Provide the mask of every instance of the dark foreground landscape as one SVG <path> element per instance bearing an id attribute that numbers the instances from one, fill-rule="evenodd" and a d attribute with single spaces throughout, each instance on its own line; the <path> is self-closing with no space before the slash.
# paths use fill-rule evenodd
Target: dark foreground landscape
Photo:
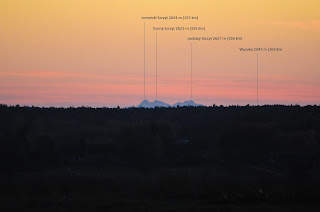
<path id="1" fill-rule="evenodd" d="M 147 109 L 139 108 L 122 109 L 118 108 L 59 108 L 13 107 L 0 105 L 0 208 L 28 211 L 191 211 L 319 211 L 320 207 L 320 106 L 274 106 L 188 107 Z"/>

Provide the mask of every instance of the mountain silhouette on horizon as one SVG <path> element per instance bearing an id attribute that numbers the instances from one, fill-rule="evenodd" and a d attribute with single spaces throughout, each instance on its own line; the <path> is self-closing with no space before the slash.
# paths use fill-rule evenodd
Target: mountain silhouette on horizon
<path id="1" fill-rule="evenodd" d="M 193 100 L 190 100 L 182 102 L 178 102 L 174 104 L 171 105 L 162 101 L 156 100 L 154 102 L 150 102 L 147 100 L 143 100 L 137 107 L 147 108 L 164 107 L 175 107 L 180 106 L 178 107 L 188 106 L 192 106 L 194 107 L 199 106 L 203 106 L 203 105 L 195 103 Z"/>
<path id="2" fill-rule="evenodd" d="M 181 103 L 182 102 L 178 102 L 172 105 L 172 107 L 177 107 L 177 106 L 181 107 L 186 106 L 191 106 L 195 107 L 199 106 L 203 106 L 202 104 L 198 104 L 196 103 L 192 100 L 187 100 L 189 101 L 185 101 Z"/>

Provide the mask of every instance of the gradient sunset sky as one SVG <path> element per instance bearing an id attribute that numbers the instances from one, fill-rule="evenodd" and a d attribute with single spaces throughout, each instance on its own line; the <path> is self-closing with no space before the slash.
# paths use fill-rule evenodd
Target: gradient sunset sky
<path id="1" fill-rule="evenodd" d="M 146 100 L 155 101 L 155 42 L 156 32 L 152 27 L 193 26 L 207 27 L 205 32 L 185 31 L 157 31 L 158 43 L 158 100 L 173 103 L 190 99 L 190 50 L 191 42 L 186 39 L 191 36 L 234 36 L 243 37 L 243 41 L 192 41 L 193 51 L 193 100 L 204 105 L 256 104 L 256 80 L 257 52 L 240 52 L 239 48 L 271 47 L 282 48 L 283 52 L 259 52 L 259 104 L 320 104 L 320 0 L 148 0 L 0 0 L 0 103 L 9 105 L 62 106 L 78 106 L 109 107 L 138 105 L 144 98 L 144 21 L 146 28 Z M 178 20 L 142 20 L 141 16 L 198 16 L 199 20 L 182 21 Z"/>

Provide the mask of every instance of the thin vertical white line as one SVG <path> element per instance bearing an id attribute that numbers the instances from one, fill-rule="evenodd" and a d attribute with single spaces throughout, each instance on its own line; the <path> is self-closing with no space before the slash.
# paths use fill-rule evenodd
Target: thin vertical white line
<path id="1" fill-rule="evenodd" d="M 193 66 L 192 61 L 193 63 L 192 59 L 193 61 L 192 54 L 192 42 L 191 45 L 191 101 L 193 96 L 192 93 L 193 92 L 192 88 L 193 90 L 192 85 L 192 80 L 193 82 L 192 75 L 192 64 Z"/>
<path id="2" fill-rule="evenodd" d="M 257 106 L 259 106 L 259 79 L 258 81 L 259 75 L 259 67 L 258 62 L 259 64 L 259 58 L 257 53 Z"/>
<path id="3" fill-rule="evenodd" d="M 145 21 L 144 23 L 144 100 L 145 98 Z"/>
<path id="4" fill-rule="evenodd" d="M 156 33 L 156 101 L 157 99 L 157 31 Z"/>

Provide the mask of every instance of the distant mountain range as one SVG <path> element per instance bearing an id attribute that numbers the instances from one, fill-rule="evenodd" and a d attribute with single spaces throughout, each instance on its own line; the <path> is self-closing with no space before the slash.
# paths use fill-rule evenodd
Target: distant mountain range
<path id="1" fill-rule="evenodd" d="M 171 105 L 167 103 L 161 101 L 155 100 L 154 102 L 150 102 L 147 100 L 143 100 L 137 107 L 149 108 L 162 107 L 175 107 L 180 106 L 178 107 L 189 106 L 194 106 L 192 107 L 200 106 L 204 106 L 196 103 L 192 100 L 182 102 L 178 102 L 174 104 Z"/>

